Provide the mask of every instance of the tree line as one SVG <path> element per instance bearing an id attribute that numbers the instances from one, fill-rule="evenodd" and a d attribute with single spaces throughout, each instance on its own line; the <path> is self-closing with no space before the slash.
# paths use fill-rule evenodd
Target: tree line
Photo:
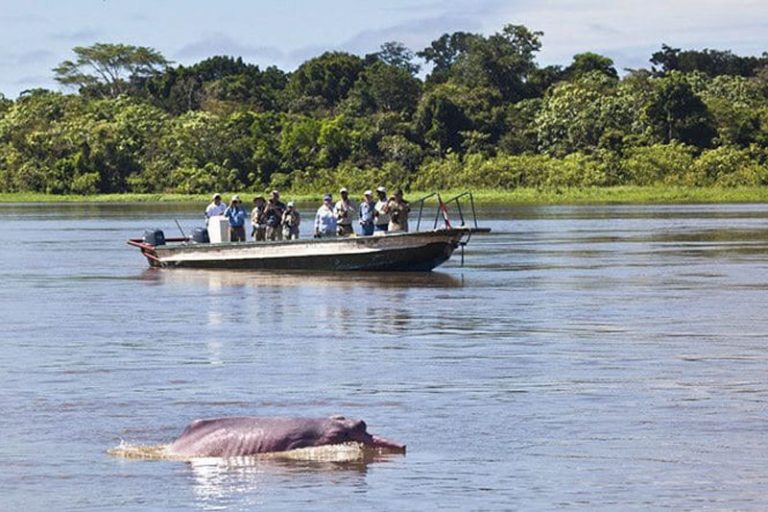
<path id="1" fill-rule="evenodd" d="M 0 191 L 75 194 L 142 192 L 200 193 L 215 190 L 260 190 L 278 188 L 297 192 L 316 192 L 340 185 L 362 189 L 378 183 L 422 190 L 464 187 L 504 189 L 629 185 L 756 186 L 768 183 L 768 55 L 743 57 L 722 50 L 681 50 L 664 45 L 650 57 L 650 68 L 627 70 L 621 77 L 610 58 L 594 53 L 576 54 L 568 66 L 539 66 L 536 61 L 543 34 L 520 25 L 508 25 L 491 36 L 461 32 L 445 34 L 417 53 L 398 42 L 387 42 L 375 53 L 362 56 L 331 51 L 307 60 L 290 74 L 273 66 L 264 69 L 235 57 L 215 56 L 190 66 L 176 65 L 151 48 L 102 43 L 73 49 L 74 57 L 53 69 L 56 80 L 77 90 L 72 95 L 38 88 L 23 92 L 15 101 L 0 95 Z M 429 73 L 419 74 L 423 63 Z"/>

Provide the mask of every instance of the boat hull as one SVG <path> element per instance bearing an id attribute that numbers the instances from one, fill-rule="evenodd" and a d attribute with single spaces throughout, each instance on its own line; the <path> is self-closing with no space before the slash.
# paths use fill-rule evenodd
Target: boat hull
<path id="1" fill-rule="evenodd" d="M 138 240 L 130 240 L 130 244 L 140 247 L 152 267 L 182 268 L 231 269 L 310 271 L 429 271 L 448 260 L 461 241 L 475 230 L 467 228 L 458 228 L 424 232 L 404 233 L 378 236 L 272 242 L 255 242 L 214 244 L 172 243 L 156 246 L 145 244 Z"/>

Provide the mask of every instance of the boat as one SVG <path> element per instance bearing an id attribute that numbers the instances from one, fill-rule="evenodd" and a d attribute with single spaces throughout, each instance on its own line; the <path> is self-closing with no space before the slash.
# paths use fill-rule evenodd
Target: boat
<path id="1" fill-rule="evenodd" d="M 454 227 L 449 219 L 446 203 L 436 192 L 416 201 L 421 204 L 416 231 L 377 235 L 280 241 L 238 242 L 206 242 L 200 237 L 165 238 L 162 231 L 150 231 L 142 238 L 129 239 L 127 243 L 139 249 L 152 268 L 181 268 L 313 271 L 430 271 L 448 260 L 457 248 L 463 249 L 474 233 L 487 233 L 491 229 L 478 227 L 472 201 L 473 225 L 467 225 L 459 207 L 461 225 Z M 433 229 L 420 230 L 424 201 L 437 194 L 439 205 Z M 444 226 L 436 227 L 439 214 L 443 216 Z M 464 193 L 450 200 L 459 205 L 458 199 L 469 193 Z"/>

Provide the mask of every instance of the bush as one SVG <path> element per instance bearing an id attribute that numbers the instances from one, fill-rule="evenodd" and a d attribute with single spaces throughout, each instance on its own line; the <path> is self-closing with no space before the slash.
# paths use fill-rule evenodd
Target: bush
<path id="1" fill-rule="evenodd" d="M 607 180 L 606 165 L 598 160 L 576 152 L 562 159 L 541 155 L 500 155 L 487 159 L 481 155 L 469 155 L 462 161 L 457 155 L 450 155 L 446 159 L 429 162 L 418 171 L 413 187 L 420 190 L 437 189 L 468 188 L 500 189 L 506 190 L 522 187 L 531 187 L 540 189 L 566 187 L 587 187 L 605 185 Z"/>
<path id="2" fill-rule="evenodd" d="M 80 174 L 73 179 L 71 186 L 71 192 L 77 194 L 84 195 L 97 194 L 100 181 L 100 175 L 96 172 L 92 172 L 90 173 Z"/>
<path id="3" fill-rule="evenodd" d="M 673 142 L 669 144 L 657 144 L 645 147 L 634 147 L 628 150 L 622 162 L 625 178 L 629 184 L 644 186 L 666 183 L 672 185 L 690 185 L 690 179 L 689 172 L 694 161 L 694 148 L 678 142 Z"/>
<path id="4" fill-rule="evenodd" d="M 726 187 L 753 186 L 762 185 L 768 183 L 768 170 L 763 162 L 755 158 L 754 151 L 726 146 L 704 152 L 694 163 L 691 170 L 691 175 L 694 185 L 701 186 L 709 186 L 714 185 Z"/>

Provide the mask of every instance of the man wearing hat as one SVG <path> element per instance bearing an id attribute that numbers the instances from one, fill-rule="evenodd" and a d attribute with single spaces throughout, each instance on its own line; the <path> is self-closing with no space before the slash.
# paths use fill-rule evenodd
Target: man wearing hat
<path id="1" fill-rule="evenodd" d="M 332 195 L 328 193 L 324 195 L 323 204 L 318 208 L 315 219 L 314 232 L 314 238 L 324 238 L 335 237 L 337 233 L 337 229 L 336 218 L 333 211 Z"/>
<path id="2" fill-rule="evenodd" d="M 245 209 L 241 206 L 239 195 L 233 196 L 229 207 L 225 210 L 224 215 L 229 220 L 230 232 L 230 241 L 235 242 L 243 242 L 246 240 L 245 235 L 245 229 L 246 213 Z"/>
<path id="3" fill-rule="evenodd" d="M 266 241 L 266 218 L 265 214 L 266 204 L 266 199 L 261 195 L 254 198 L 254 207 L 251 213 L 252 235 L 254 241 Z"/>
<path id="4" fill-rule="evenodd" d="M 359 222 L 361 226 L 361 234 L 364 236 L 369 236 L 373 235 L 374 229 L 374 222 L 375 204 L 371 190 L 366 190 L 364 194 L 364 199 L 360 204 L 358 213 L 359 217 Z"/>
<path id="5" fill-rule="evenodd" d="M 341 199 L 335 204 L 334 211 L 337 223 L 338 236 L 350 236 L 355 233 L 352 224 L 352 217 L 354 213 L 354 207 L 348 196 L 348 191 L 346 187 L 340 188 Z"/>
<path id="6" fill-rule="evenodd" d="M 287 207 L 282 217 L 283 237 L 286 240 L 294 240 L 299 238 L 300 215 L 293 201 L 287 202 Z"/>
<path id="7" fill-rule="evenodd" d="M 377 189 L 378 200 L 375 205 L 374 224 L 374 231 L 382 234 L 387 233 L 390 219 L 389 215 L 387 212 L 387 206 L 388 200 L 385 187 L 379 186 Z"/>
<path id="8" fill-rule="evenodd" d="M 219 216 L 223 215 L 227 207 L 222 201 L 221 194 L 215 193 L 212 198 L 212 202 L 208 205 L 205 211 L 206 225 L 208 224 L 208 219 L 215 216 Z"/>

